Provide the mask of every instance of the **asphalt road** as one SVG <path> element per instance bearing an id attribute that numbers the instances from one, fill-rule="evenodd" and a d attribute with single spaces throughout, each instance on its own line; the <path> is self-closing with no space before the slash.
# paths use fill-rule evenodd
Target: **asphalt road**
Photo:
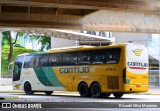
<path id="1" fill-rule="evenodd" d="M 155 111 L 160 110 L 160 95 L 143 95 L 127 94 L 122 97 L 123 98 L 118 99 L 113 97 L 112 95 L 108 98 L 90 98 L 80 97 L 79 94 L 75 93 L 74 94 L 66 93 L 55 93 L 50 96 L 46 96 L 45 94 L 41 93 L 37 93 L 33 95 L 26 95 L 23 93 L 0 93 L 1 97 L 3 94 L 3 96 L 8 97 L 8 99 L 0 100 L 1 104 L 1 108 L 2 107 L 2 103 L 11 103 L 12 109 L 5 108 L 1 109 L 0 110 L 1 111 L 11 111 L 16 109 L 16 111 L 20 111 L 22 110 L 26 111 L 30 110 L 37 111 L 42 111 L 47 110 L 45 111 L 50 111 L 54 109 L 54 111 L 84 111 L 82 110 L 89 111 L 113 111 L 137 111 L 135 110 L 142 111 Z M 36 107 L 36 105 L 33 110 L 30 106 L 30 109 L 27 109 L 30 104 L 32 104 L 37 105 L 37 108 L 43 108 L 41 109 L 35 109 Z M 18 104 L 24 105 L 23 109 L 22 106 L 18 106 Z M 26 104 L 26 107 L 24 107 L 25 106 Z"/>
<path id="2" fill-rule="evenodd" d="M 126 94 L 121 98 L 118 99 L 116 98 L 112 95 L 110 97 L 106 98 L 99 98 L 83 97 L 79 97 L 81 96 L 77 93 L 53 93 L 52 95 L 48 96 L 43 93 L 36 93 L 33 95 L 27 95 L 23 93 L 0 93 L 0 95 L 6 96 L 10 96 L 12 98 L 10 99 L 6 99 L 5 101 L 23 102 L 127 102 L 125 101 L 130 102 L 160 102 L 160 95 L 146 95 L 138 94 L 140 95 L 136 94 Z M 13 101 L 12 99 L 13 96 Z M 14 98 L 15 97 L 17 98 Z"/>

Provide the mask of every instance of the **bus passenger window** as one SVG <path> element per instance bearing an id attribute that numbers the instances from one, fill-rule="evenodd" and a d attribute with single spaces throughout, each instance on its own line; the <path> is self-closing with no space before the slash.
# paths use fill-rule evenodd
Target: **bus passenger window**
<path id="1" fill-rule="evenodd" d="M 83 52 L 78 52 L 78 64 L 83 65 L 89 65 L 91 60 L 90 54 L 89 50 L 88 52 L 86 51 L 81 51 Z"/>
<path id="2" fill-rule="evenodd" d="M 115 49 L 117 48 L 113 49 L 110 49 L 106 50 L 106 64 L 117 64 L 119 62 L 120 54 L 120 48 Z"/>
<path id="3" fill-rule="evenodd" d="M 50 54 L 49 59 L 49 66 L 58 66 L 62 65 L 62 53 L 52 53 L 54 54 Z"/>
<path id="4" fill-rule="evenodd" d="M 37 66 L 36 65 L 36 56 L 34 55 L 27 55 L 25 58 L 24 64 L 24 68 L 29 68 Z"/>
<path id="5" fill-rule="evenodd" d="M 105 51 L 103 50 L 94 50 L 96 51 L 92 51 L 92 58 L 91 63 L 94 64 L 104 64 L 105 60 Z"/>
<path id="6" fill-rule="evenodd" d="M 77 63 L 77 53 L 75 52 L 69 52 L 67 53 L 63 53 L 63 65 L 76 65 Z"/>
<path id="7" fill-rule="evenodd" d="M 38 63 L 38 66 L 48 66 L 49 60 L 49 55 L 47 54 L 40 54 L 42 55 L 38 55 L 38 61 L 39 59 Z"/>

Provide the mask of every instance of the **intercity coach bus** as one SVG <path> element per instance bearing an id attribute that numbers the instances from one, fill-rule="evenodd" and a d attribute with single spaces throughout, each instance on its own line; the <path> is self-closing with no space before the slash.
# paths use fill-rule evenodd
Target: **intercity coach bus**
<path id="1" fill-rule="evenodd" d="M 24 90 L 26 94 L 32 94 L 35 92 L 44 92 L 48 95 L 50 95 L 55 91 L 78 91 L 81 96 L 86 97 L 90 96 L 93 97 L 107 97 L 113 94 L 117 98 L 123 97 L 123 94 L 129 93 L 133 93 L 144 92 L 148 91 L 148 52 L 146 47 L 142 45 L 136 44 L 131 44 L 121 44 L 106 46 L 96 47 L 84 46 L 65 48 L 59 48 L 51 50 L 47 52 L 41 52 L 24 54 L 18 55 L 14 63 L 13 74 L 13 89 L 18 90 Z"/>

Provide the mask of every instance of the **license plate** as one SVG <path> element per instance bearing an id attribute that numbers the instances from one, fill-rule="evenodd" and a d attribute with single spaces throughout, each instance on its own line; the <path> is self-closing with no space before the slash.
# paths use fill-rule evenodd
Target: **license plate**
<path id="1" fill-rule="evenodd" d="M 140 88 L 140 85 L 136 85 L 137 88 Z"/>

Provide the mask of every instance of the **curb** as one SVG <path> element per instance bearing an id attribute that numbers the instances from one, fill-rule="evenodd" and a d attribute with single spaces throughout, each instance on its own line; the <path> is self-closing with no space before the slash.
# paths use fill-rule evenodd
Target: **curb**
<path id="1" fill-rule="evenodd" d="M 11 97 L 7 96 L 9 97 L 0 97 L 0 100 L 16 100 L 20 98 L 17 96 Z"/>
<path id="2" fill-rule="evenodd" d="M 0 94 L 3 93 L 24 93 L 24 91 L 18 91 L 8 90 L 4 91 L 6 90 L 1 91 L 0 89 Z"/>
<path id="3" fill-rule="evenodd" d="M 133 93 L 136 95 L 160 95 L 160 93 L 154 93 L 149 92 L 145 93 Z"/>

